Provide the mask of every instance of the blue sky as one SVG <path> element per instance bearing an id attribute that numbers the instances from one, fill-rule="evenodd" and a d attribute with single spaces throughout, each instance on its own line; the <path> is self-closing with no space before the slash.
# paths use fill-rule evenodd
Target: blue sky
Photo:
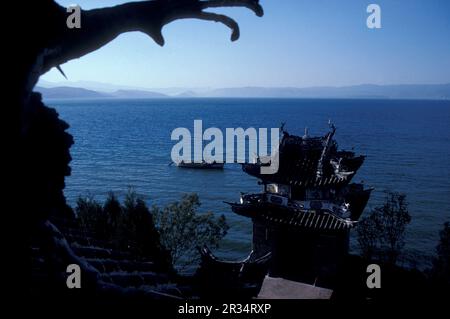
<path id="1" fill-rule="evenodd" d="M 450 0 L 308 0 L 261 0 L 265 13 L 264 17 L 258 18 L 251 12 L 241 8 L 221 10 L 237 20 L 241 29 L 241 38 L 236 42 L 230 42 L 230 31 L 222 25 L 210 22 L 190 20 L 176 21 L 162 29 L 167 44 L 161 48 L 145 35 L 138 33 L 125 33 L 106 46 L 80 59 L 66 63 L 62 67 L 70 81 L 94 81 L 149 88 L 186 87 L 293 86 L 297 87 L 320 86 L 339 86 L 369 83 L 377 84 L 450 83 Z M 382 29 L 367 29 L 366 24 L 366 8 L 371 2 L 381 6 Z M 77 3 L 84 9 L 115 5 L 127 1 L 58 0 L 64 6 Z M 64 78 L 54 69 L 41 78 L 53 82 L 63 82 Z"/>

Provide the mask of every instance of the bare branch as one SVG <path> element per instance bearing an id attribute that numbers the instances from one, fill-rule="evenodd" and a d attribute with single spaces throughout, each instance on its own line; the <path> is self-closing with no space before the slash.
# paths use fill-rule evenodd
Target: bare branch
<path id="1" fill-rule="evenodd" d="M 133 31 L 139 31 L 148 35 L 159 45 L 164 45 L 164 39 L 162 35 L 163 26 L 176 20 L 191 18 L 222 23 L 232 30 L 231 40 L 236 41 L 240 34 L 238 23 L 226 15 L 202 11 L 208 8 L 233 7 L 244 7 L 250 9 L 258 16 L 263 16 L 263 10 L 258 0 L 210 0 L 206 1 L 194 0 L 153 0 L 127 3 L 108 8 L 97 9 L 82 11 L 82 29 L 69 29 L 64 25 L 54 26 L 61 29 L 60 38 L 54 40 L 55 46 L 46 50 L 43 67 L 42 74 L 51 68 L 94 51 L 108 43 L 122 33 Z"/>
<path id="2" fill-rule="evenodd" d="M 259 0 L 241 1 L 243 0 L 210 0 L 208 1 L 204 1 L 201 5 L 202 9 L 210 8 L 225 7 L 245 7 L 253 11 L 258 17 L 262 17 L 263 15 L 263 9 L 261 5 L 259 4 Z"/>
<path id="3" fill-rule="evenodd" d="M 229 17 L 224 15 L 208 12 L 199 11 L 201 12 L 184 13 L 172 16 L 170 22 L 175 20 L 193 18 L 201 20 L 212 21 L 221 23 L 230 28 L 232 32 L 231 41 L 235 41 L 239 38 L 240 34 L 239 26 L 236 21 Z"/>
<path id="4" fill-rule="evenodd" d="M 206 12 L 201 12 L 196 18 L 203 20 L 219 22 L 222 23 L 228 27 L 232 30 L 231 39 L 231 41 L 235 41 L 239 39 L 240 33 L 239 26 L 236 21 L 224 15 Z"/>

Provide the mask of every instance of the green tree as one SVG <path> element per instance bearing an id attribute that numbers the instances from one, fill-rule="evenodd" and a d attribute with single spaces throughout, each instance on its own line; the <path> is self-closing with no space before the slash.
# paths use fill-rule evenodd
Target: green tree
<path id="1" fill-rule="evenodd" d="M 103 210 L 107 217 L 106 223 L 104 226 L 107 232 L 108 239 L 112 242 L 119 248 L 126 248 L 127 244 L 125 238 L 125 230 L 123 225 L 125 220 L 124 211 L 119 201 L 113 192 L 109 192 L 107 197 L 103 205 Z"/>
<path id="2" fill-rule="evenodd" d="M 160 235 L 162 245 L 171 253 L 172 259 L 175 265 L 182 269 L 198 260 L 199 256 L 197 248 L 206 245 L 213 247 L 217 247 L 222 239 L 226 234 L 229 228 L 223 215 L 217 218 L 210 212 L 200 214 L 197 211 L 201 204 L 197 194 L 189 194 L 183 196 L 181 200 L 168 205 L 163 210 L 155 206 L 152 209 L 152 214 L 156 217 L 156 222 Z"/>
<path id="3" fill-rule="evenodd" d="M 363 218 L 359 223 L 357 229 L 357 236 L 359 245 L 364 256 L 369 259 L 377 258 L 395 264 L 402 249 L 405 243 L 404 239 L 406 227 L 411 222 L 411 217 L 408 210 L 406 199 L 406 195 L 393 192 L 387 192 L 385 201 L 383 205 L 374 208 L 367 217 Z"/>
<path id="4" fill-rule="evenodd" d="M 126 194 L 123 207 L 125 219 L 124 225 L 127 227 L 128 236 L 134 243 L 140 254 L 154 256 L 163 254 L 164 249 L 162 247 L 160 243 L 160 237 L 153 220 L 153 217 L 144 200 L 136 194 L 135 190 L 129 189 L 128 193 Z"/>
<path id="5" fill-rule="evenodd" d="M 379 244 L 380 239 L 380 235 L 378 231 L 380 227 L 379 222 L 378 224 L 379 219 L 376 214 L 371 213 L 366 217 L 360 220 L 356 228 L 357 236 L 358 243 L 361 250 L 363 256 L 367 259 L 373 259 L 377 252 Z"/>
<path id="6" fill-rule="evenodd" d="M 438 279 L 447 283 L 450 283 L 450 222 L 445 222 L 443 229 L 440 232 L 440 240 L 436 248 L 437 256 L 433 262 L 433 266 L 432 273 L 434 277 Z"/>
<path id="7" fill-rule="evenodd" d="M 107 241 L 116 248 L 125 249 L 134 254 L 136 258 L 146 258 L 151 257 L 161 265 L 166 266 L 171 266 L 170 254 L 160 245 L 159 235 L 154 223 L 153 218 L 145 202 L 134 190 L 130 188 L 125 196 L 122 206 L 114 193 L 110 192 L 103 205 L 96 201 L 93 196 L 79 197 L 77 201 L 77 205 L 75 210 L 81 227 L 85 230 L 88 236 Z"/>
<path id="8" fill-rule="evenodd" d="M 104 239 L 106 238 L 107 234 L 105 227 L 108 218 L 103 209 L 102 205 L 93 198 L 95 197 L 89 195 L 85 197 L 80 196 L 77 200 L 75 211 L 80 224 L 83 230 L 94 233 L 97 238 Z"/>
<path id="9" fill-rule="evenodd" d="M 181 200 L 168 205 L 163 210 L 154 205 L 150 211 L 144 200 L 130 187 L 121 205 L 114 193 L 110 192 L 103 205 L 98 202 L 91 196 L 79 197 L 77 201 L 76 212 L 80 225 L 91 235 L 98 239 L 107 240 L 117 248 L 125 249 L 135 254 L 136 259 L 151 257 L 164 267 L 176 264 L 182 268 L 195 262 L 199 256 L 197 248 L 206 245 L 216 248 L 221 240 L 226 234 L 229 228 L 223 215 L 217 218 L 210 212 L 202 214 L 196 213 L 201 204 L 197 194 L 185 195 Z"/>

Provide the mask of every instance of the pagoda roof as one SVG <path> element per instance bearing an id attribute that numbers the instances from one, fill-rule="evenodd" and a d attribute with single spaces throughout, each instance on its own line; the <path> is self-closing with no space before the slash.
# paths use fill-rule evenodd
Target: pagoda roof
<path id="1" fill-rule="evenodd" d="M 332 126 L 332 130 L 324 136 L 314 137 L 310 137 L 306 134 L 302 137 L 289 134 L 283 129 L 278 151 L 278 171 L 274 174 L 261 174 L 261 168 L 270 164 L 262 164 L 259 160 L 255 163 L 248 163 L 242 164 L 243 171 L 250 175 L 258 178 L 267 183 L 272 182 L 303 187 L 332 186 L 346 185 L 353 177 L 364 161 L 365 156 L 355 156 L 354 152 L 339 150 L 336 142 L 333 138 L 336 128 Z"/>
<path id="2" fill-rule="evenodd" d="M 280 160 L 279 169 L 277 173 L 273 174 L 261 174 L 261 164 L 242 164 L 243 171 L 250 175 L 261 179 L 263 182 L 268 183 L 272 182 L 295 186 L 304 187 L 340 186 L 348 184 L 354 176 L 364 161 L 365 157 L 363 156 L 358 156 L 347 160 L 348 165 L 350 172 L 343 174 L 337 174 L 330 169 L 326 169 L 320 177 L 317 173 L 318 165 L 318 161 L 310 158 L 302 158 L 295 162 L 292 161 Z"/>
<path id="3" fill-rule="evenodd" d="M 326 211 L 300 210 L 294 211 L 271 207 L 268 205 L 264 205 L 264 207 L 259 207 L 255 205 L 246 204 L 228 203 L 231 205 L 233 212 L 244 216 L 266 221 L 272 224 L 277 224 L 315 230 L 342 231 L 352 227 L 358 222 L 342 218 Z"/>

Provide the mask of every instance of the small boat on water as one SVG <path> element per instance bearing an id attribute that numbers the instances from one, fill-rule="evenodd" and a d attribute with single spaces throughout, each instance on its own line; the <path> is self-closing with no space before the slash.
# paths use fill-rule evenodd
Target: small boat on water
<path id="1" fill-rule="evenodd" d="M 187 168 L 206 169 L 222 169 L 224 168 L 224 164 L 223 162 L 221 163 L 214 161 L 210 163 L 203 160 L 201 161 L 203 162 L 189 162 L 189 163 L 182 161 L 178 163 L 176 163 L 177 166 L 183 168 Z"/>

